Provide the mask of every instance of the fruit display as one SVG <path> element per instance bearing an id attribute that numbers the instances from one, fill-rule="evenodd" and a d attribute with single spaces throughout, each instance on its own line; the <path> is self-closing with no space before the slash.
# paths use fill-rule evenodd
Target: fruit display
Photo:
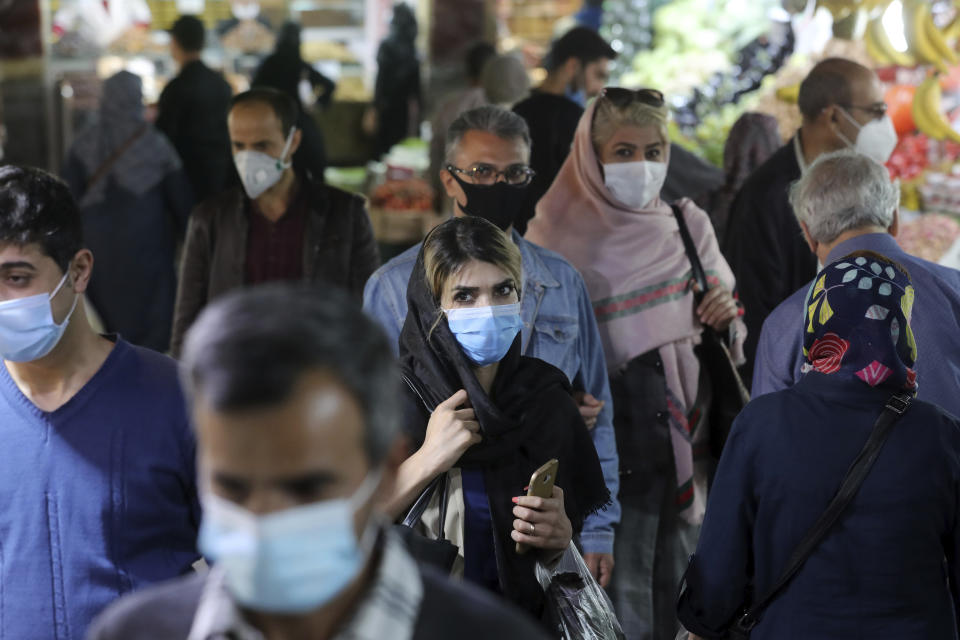
<path id="1" fill-rule="evenodd" d="M 910 52 L 921 62 L 934 65 L 937 69 L 943 72 L 949 72 L 949 65 L 956 65 L 960 60 L 954 50 L 947 44 L 945 36 L 937 27 L 933 21 L 929 0 L 904 0 L 903 5 L 903 20 L 905 34 Z"/>
<path id="2" fill-rule="evenodd" d="M 394 180 L 388 181 L 376 188 L 371 195 L 370 200 L 373 207 L 391 211 L 427 211 L 432 209 L 433 191 L 430 185 L 422 179 L 411 179 L 409 180 Z"/>
<path id="3" fill-rule="evenodd" d="M 913 100 L 911 114 L 918 130 L 930 137 L 937 140 L 949 140 L 955 142 L 960 142 L 960 134 L 954 128 L 942 111 L 941 104 L 942 97 L 941 82 L 938 76 L 934 74 L 925 78 L 917 88 Z"/>
<path id="4" fill-rule="evenodd" d="M 923 259 L 935 262 L 941 261 L 960 238 L 960 225 L 955 218 L 947 215 L 930 213 L 922 215 L 913 220 L 902 223 L 897 236 L 897 242 L 906 252 Z"/>

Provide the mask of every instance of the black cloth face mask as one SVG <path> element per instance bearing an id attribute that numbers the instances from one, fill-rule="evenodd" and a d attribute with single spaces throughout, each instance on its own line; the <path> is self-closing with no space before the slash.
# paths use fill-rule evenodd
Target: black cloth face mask
<path id="1" fill-rule="evenodd" d="M 505 231 L 511 226 L 524 203 L 524 195 L 529 185 L 515 186 L 499 181 L 491 185 L 479 185 L 467 183 L 451 172 L 452 176 L 462 188 L 467 199 L 466 205 L 459 203 L 461 210 L 468 215 L 483 218 Z"/>

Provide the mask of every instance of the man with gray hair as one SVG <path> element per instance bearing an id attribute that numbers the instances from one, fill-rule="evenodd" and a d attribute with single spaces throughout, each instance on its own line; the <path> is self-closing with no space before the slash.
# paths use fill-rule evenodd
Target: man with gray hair
<path id="1" fill-rule="evenodd" d="M 515 640 L 546 637 L 537 623 L 506 607 L 481 590 L 451 583 L 445 576 L 418 566 L 386 524 L 380 504 L 393 492 L 397 470 L 407 453 L 398 426 L 398 372 L 385 336 L 345 292 L 274 283 L 225 296 L 206 309 L 189 333 L 180 370 L 189 392 L 192 417 L 198 436 L 198 464 L 204 513 L 198 543 L 203 555 L 215 562 L 212 570 L 139 592 L 107 610 L 88 632 L 90 640 L 148 640 L 236 638 L 314 638 L 368 640 L 391 638 L 418 640 L 507 638 Z"/>
<path id="2" fill-rule="evenodd" d="M 518 115 L 497 106 L 485 106 L 463 113 L 451 126 L 447 135 L 446 167 L 440 173 L 446 193 L 455 201 L 454 216 L 474 215 L 489 220 L 508 233 L 521 251 L 524 275 L 521 302 L 523 355 L 539 358 L 561 369 L 572 383 L 581 412 L 593 438 L 611 496 L 618 495 L 618 461 L 612 421 L 613 412 L 605 359 L 592 307 L 582 276 L 562 257 L 522 238 L 512 227 L 515 214 L 522 205 L 534 172 L 529 167 L 531 141 L 526 122 Z M 417 245 L 382 266 L 369 278 L 364 293 L 364 309 L 384 326 L 395 352 L 399 349 L 398 338 L 407 315 L 407 286 L 421 245 Z M 620 504 L 614 500 L 605 510 L 589 516 L 584 524 L 581 541 L 587 563 L 602 585 L 607 586 L 613 567 L 614 527 L 620 520 Z"/>
<path id="3" fill-rule="evenodd" d="M 841 151 L 822 155 L 790 189 L 790 201 L 809 247 L 821 264 L 830 264 L 854 252 L 869 251 L 885 256 L 903 266 L 909 273 L 917 293 L 912 324 L 919 352 L 916 364 L 919 386 L 918 398 L 941 406 L 956 415 L 960 413 L 960 272 L 907 254 L 897 244 L 899 189 L 883 166 L 863 155 L 852 151 Z M 804 304 L 809 287 L 803 287 L 777 307 L 764 322 L 759 342 L 753 381 L 754 397 L 792 386 L 801 377 Z"/>

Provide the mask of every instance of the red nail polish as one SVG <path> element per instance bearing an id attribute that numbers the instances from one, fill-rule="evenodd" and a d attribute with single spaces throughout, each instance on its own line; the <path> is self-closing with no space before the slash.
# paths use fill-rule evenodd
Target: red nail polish
<path id="1" fill-rule="evenodd" d="M 517 504 L 519 502 L 519 498 L 517 497 L 513 497 L 512 500 L 513 503 Z"/>
<path id="2" fill-rule="evenodd" d="M 523 489 L 524 491 L 528 491 L 529 490 L 529 486 L 525 486 Z"/>

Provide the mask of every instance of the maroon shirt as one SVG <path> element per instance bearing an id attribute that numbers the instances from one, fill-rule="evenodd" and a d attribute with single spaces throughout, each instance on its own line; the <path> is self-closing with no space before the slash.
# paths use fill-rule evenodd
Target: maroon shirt
<path id="1" fill-rule="evenodd" d="M 247 244 L 246 269 L 246 284 L 251 285 L 274 281 L 300 281 L 303 276 L 303 254 L 305 241 L 307 210 L 303 187 L 299 187 L 287 210 L 279 220 L 272 222 L 266 218 L 253 201 L 249 202 L 248 208 L 249 230 Z"/>

